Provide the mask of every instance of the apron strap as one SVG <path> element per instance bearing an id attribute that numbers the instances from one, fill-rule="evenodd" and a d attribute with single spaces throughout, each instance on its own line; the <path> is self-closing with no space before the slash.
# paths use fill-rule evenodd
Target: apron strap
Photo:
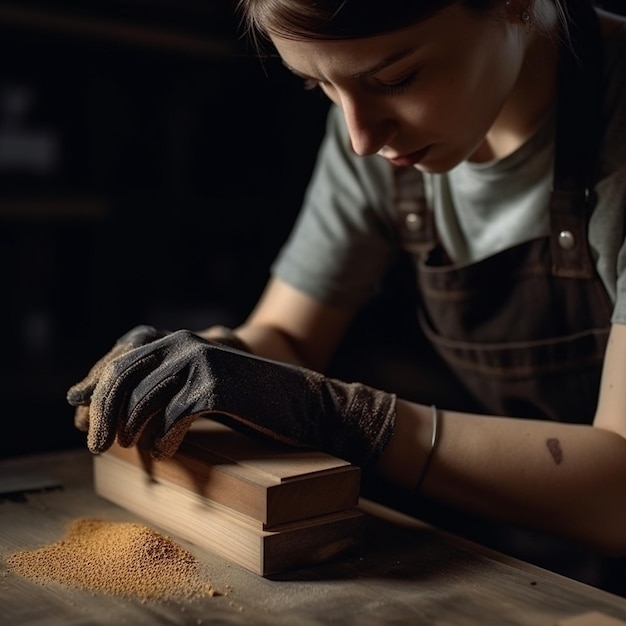
<path id="1" fill-rule="evenodd" d="M 556 124 L 556 148 L 553 183 L 550 206 L 552 273 L 558 277 L 590 279 L 595 275 L 588 244 L 588 221 L 594 205 L 595 198 L 592 192 L 597 154 L 602 131 L 602 105 L 604 64 L 603 42 L 598 19 L 593 7 L 588 0 L 573 0 L 568 7 L 567 32 L 563 36 L 566 40 L 569 34 L 570 45 L 566 43 L 561 47 L 559 63 L 559 79 Z"/>
<path id="2" fill-rule="evenodd" d="M 433 213 L 427 201 L 425 192 L 423 175 L 413 167 L 393 168 L 397 229 L 401 247 L 415 257 L 425 262 L 436 243 L 436 236 Z"/>

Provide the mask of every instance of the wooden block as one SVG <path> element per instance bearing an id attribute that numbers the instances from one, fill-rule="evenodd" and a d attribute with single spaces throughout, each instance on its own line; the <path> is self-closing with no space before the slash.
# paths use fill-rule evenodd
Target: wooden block
<path id="1" fill-rule="evenodd" d="M 143 469 L 112 454 L 105 453 L 94 457 L 94 476 L 96 493 L 165 530 L 214 552 L 256 573 L 264 576 L 333 559 L 357 545 L 361 541 L 363 513 L 355 510 L 333 513 L 278 526 L 271 530 L 264 529 L 262 523 L 213 502 L 195 491 L 147 474 Z"/>
<path id="2" fill-rule="evenodd" d="M 123 448 L 116 444 L 105 453 L 141 469 L 156 480 L 165 480 L 262 523 L 264 528 L 271 529 L 276 526 L 353 508 L 358 504 L 360 488 L 360 469 L 342 460 L 317 451 L 297 449 L 273 442 L 247 437 L 213 420 L 201 419 L 195 422 L 174 457 L 160 461 L 154 461 L 143 447 Z"/>
<path id="3" fill-rule="evenodd" d="M 595 612 L 589 612 L 561 620 L 556 623 L 555 626 L 626 626 L 626 622 L 607 615 L 603 613 Z"/>

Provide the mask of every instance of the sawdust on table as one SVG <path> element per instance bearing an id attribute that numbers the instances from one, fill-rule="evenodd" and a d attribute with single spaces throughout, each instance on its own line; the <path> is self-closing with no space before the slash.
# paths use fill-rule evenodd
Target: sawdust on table
<path id="1" fill-rule="evenodd" d="M 9 556 L 6 561 L 10 571 L 42 584 L 56 582 L 72 587 L 126 597 L 136 597 L 143 601 L 152 600 L 188 599 L 221 595 L 202 574 L 199 562 L 190 552 L 169 538 L 143 524 L 126 522 L 114 522 L 91 518 L 79 518 L 70 522 L 61 540 L 34 550 L 20 551 Z"/>

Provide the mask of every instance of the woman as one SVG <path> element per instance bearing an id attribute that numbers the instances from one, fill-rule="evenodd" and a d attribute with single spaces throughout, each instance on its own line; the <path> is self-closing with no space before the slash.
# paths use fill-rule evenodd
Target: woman
<path id="1" fill-rule="evenodd" d="M 586 0 L 385 0 L 319 0 L 240 0 L 240 11 L 260 50 L 277 52 L 289 69 L 332 100 L 327 132 L 299 221 L 272 269 L 272 279 L 246 322 L 238 329 L 210 328 L 199 337 L 186 331 L 168 333 L 141 326 L 131 330 L 68 395 L 93 452 L 105 450 L 116 436 L 122 445 L 134 445 L 142 431 L 152 438 L 155 457 L 173 453 L 193 418 L 214 414 L 236 427 L 258 431 L 290 443 L 315 446 L 358 464 L 403 491 L 407 501 L 427 499 L 480 518 L 535 529 L 612 556 L 626 554 L 626 308 L 623 241 L 626 200 L 626 36 L 624 19 L 594 10 Z M 386 272 L 402 253 L 414 259 L 419 328 L 468 400 L 435 392 L 442 384 L 419 374 L 409 381 L 415 392 L 401 393 L 391 379 L 379 388 L 323 376 L 359 310 L 369 301 Z"/>

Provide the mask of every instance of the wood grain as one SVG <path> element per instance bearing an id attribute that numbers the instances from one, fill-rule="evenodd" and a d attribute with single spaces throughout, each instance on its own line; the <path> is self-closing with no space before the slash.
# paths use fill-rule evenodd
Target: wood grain
<path id="1" fill-rule="evenodd" d="M 175 456 L 162 461 L 154 461 L 145 447 L 123 448 L 116 444 L 105 453 L 141 469 L 153 479 L 169 482 L 260 522 L 266 530 L 284 524 L 354 508 L 358 503 L 360 487 L 360 469 L 347 462 L 317 451 L 292 448 L 270 441 L 247 437 L 212 420 L 202 419 L 195 422 Z"/>
<path id="2" fill-rule="evenodd" d="M 264 576 L 331 560 L 360 543 L 363 513 L 355 510 L 337 512 L 279 526 L 266 531 L 259 522 L 218 504 L 195 492 L 181 486 L 147 474 L 144 470 L 111 454 L 103 454 L 94 458 L 94 486 L 97 494 L 174 534 L 229 559 L 253 572 Z"/>

